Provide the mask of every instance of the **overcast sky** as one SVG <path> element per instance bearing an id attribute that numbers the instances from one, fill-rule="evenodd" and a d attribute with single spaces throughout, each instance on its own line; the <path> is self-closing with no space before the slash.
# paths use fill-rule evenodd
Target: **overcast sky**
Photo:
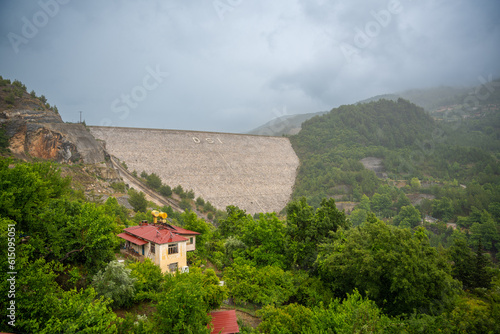
<path id="1" fill-rule="evenodd" d="M 398 1 L 358 0 L 191 0 L 97 1 L 42 0 L 38 1 L 0 0 L 0 76 L 21 80 L 28 88 L 46 96 L 49 103 L 57 105 L 64 121 L 78 121 L 80 110 L 87 124 L 228 132 L 246 132 L 278 116 L 322 111 L 380 94 L 442 85 L 459 86 L 480 84 L 478 77 L 500 77 L 500 0 L 402 0 Z"/>

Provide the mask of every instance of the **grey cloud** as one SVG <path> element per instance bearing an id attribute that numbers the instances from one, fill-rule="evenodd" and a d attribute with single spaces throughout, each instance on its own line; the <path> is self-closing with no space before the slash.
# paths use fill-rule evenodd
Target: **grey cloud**
<path id="1" fill-rule="evenodd" d="M 230 8 L 221 14 L 214 6 L 214 1 L 90 1 L 69 1 L 25 44 L 19 45 L 19 53 L 15 53 L 7 36 L 10 31 L 22 36 L 23 16 L 30 20 L 41 8 L 37 1 L 3 1 L 0 5 L 0 75 L 23 81 L 29 88 L 47 96 L 50 103 L 56 104 L 65 120 L 74 122 L 82 109 L 87 123 L 98 125 L 105 121 L 115 125 L 237 132 L 249 130 L 277 116 L 275 110 L 285 108 L 287 113 L 315 112 L 384 93 L 443 84 L 454 85 L 475 84 L 479 75 L 499 76 L 500 24 L 497 18 L 500 6 L 497 0 L 474 2 L 463 0 L 400 0 L 401 13 L 391 15 L 391 20 L 377 31 L 366 46 L 356 45 L 357 28 L 367 35 L 366 26 L 378 21 L 373 14 L 386 10 L 390 1 L 345 0 L 235 1 L 219 0 Z M 170 74 L 154 90 L 140 90 L 148 67 L 159 67 Z M 126 117 L 111 106 L 114 101 L 135 92 L 139 101 L 135 100 Z M 356 54 L 350 60 L 345 57 L 341 45 L 351 45 Z M 53 3 L 58 0 L 40 0 L 44 3 Z"/>

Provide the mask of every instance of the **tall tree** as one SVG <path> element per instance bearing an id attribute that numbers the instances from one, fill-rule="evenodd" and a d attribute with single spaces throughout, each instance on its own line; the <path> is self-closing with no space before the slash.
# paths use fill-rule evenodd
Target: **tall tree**
<path id="1" fill-rule="evenodd" d="M 439 313 L 451 306 L 459 285 L 450 275 L 450 269 L 445 258 L 438 253 L 435 248 L 431 247 L 423 228 L 418 229 L 414 235 L 410 230 L 387 225 L 372 215 L 365 224 L 347 231 L 341 230 L 336 233 L 334 240 L 323 245 L 317 259 L 320 276 L 324 282 L 328 284 L 338 296 L 343 296 L 357 288 L 362 293 L 374 301 L 389 314 L 395 315 L 404 313 L 409 314 L 415 309 L 419 312 L 432 314 Z"/>
<path id="2" fill-rule="evenodd" d="M 334 199 L 323 199 L 319 208 L 315 211 L 307 202 L 304 197 L 299 200 L 290 202 L 287 207 L 287 234 L 286 243 L 289 262 L 293 265 L 303 269 L 312 269 L 317 256 L 317 248 L 319 243 L 324 242 L 329 238 L 331 232 L 336 232 L 340 227 L 345 229 L 349 227 L 349 222 L 346 218 L 344 213 L 339 211 L 336 207 Z"/>

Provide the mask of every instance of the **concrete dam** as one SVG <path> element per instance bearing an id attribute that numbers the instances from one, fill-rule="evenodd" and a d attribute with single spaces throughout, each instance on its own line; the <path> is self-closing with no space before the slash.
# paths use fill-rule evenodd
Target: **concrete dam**
<path id="1" fill-rule="evenodd" d="M 155 173 L 161 178 L 163 183 L 172 187 L 180 185 L 186 190 L 193 190 L 196 197 L 200 196 L 209 201 L 217 208 L 223 210 L 229 205 L 235 205 L 251 214 L 259 212 L 278 212 L 285 207 L 291 196 L 299 164 L 299 160 L 292 147 L 288 138 L 222 133 L 170 130 L 90 126 L 90 130 L 96 139 L 104 141 L 107 152 L 127 164 L 129 171 Z"/>

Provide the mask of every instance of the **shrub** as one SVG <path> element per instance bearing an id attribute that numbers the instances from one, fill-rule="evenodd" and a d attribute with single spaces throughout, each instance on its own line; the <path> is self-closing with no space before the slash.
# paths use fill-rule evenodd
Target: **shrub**
<path id="1" fill-rule="evenodd" d="M 6 99 L 4 99 L 7 104 L 13 105 L 15 102 L 15 96 L 13 92 L 12 91 L 4 98 Z"/>
<path id="2" fill-rule="evenodd" d="M 123 182 L 115 182 L 111 184 L 111 188 L 116 191 L 118 192 L 125 193 L 126 189 L 125 183 Z"/>
<path id="3" fill-rule="evenodd" d="M 134 189 L 130 189 L 128 193 L 129 197 L 128 202 L 129 200 L 129 204 L 133 207 L 134 211 L 139 212 L 146 212 L 147 208 L 148 202 L 146 199 L 145 194 L 142 192 L 138 192 Z"/>
<path id="4" fill-rule="evenodd" d="M 157 174 L 153 173 L 152 173 L 146 177 L 146 181 L 149 187 L 150 187 L 155 190 L 157 190 L 162 186 L 162 182 L 160 178 Z"/>
<path id="5" fill-rule="evenodd" d="M 159 193 L 164 196 L 169 197 L 172 195 L 172 190 L 170 186 L 166 185 L 162 185 L 159 190 Z"/>
<path id="6" fill-rule="evenodd" d="M 180 207 L 185 211 L 189 210 L 190 208 L 191 210 L 191 204 L 189 200 L 185 198 L 184 199 L 183 198 L 179 204 Z"/>
<path id="7" fill-rule="evenodd" d="M 179 185 L 173 189 L 173 192 L 180 196 L 184 193 L 184 191 L 181 185 Z"/>
<path id="8" fill-rule="evenodd" d="M 123 264 L 116 261 L 111 261 L 106 267 L 104 271 L 99 271 L 93 278 L 92 285 L 98 294 L 107 298 L 113 300 L 112 306 L 116 308 L 119 307 L 127 306 L 133 298 L 135 294 L 134 284 L 137 279 L 130 276 L 131 269 L 126 268 Z"/>

